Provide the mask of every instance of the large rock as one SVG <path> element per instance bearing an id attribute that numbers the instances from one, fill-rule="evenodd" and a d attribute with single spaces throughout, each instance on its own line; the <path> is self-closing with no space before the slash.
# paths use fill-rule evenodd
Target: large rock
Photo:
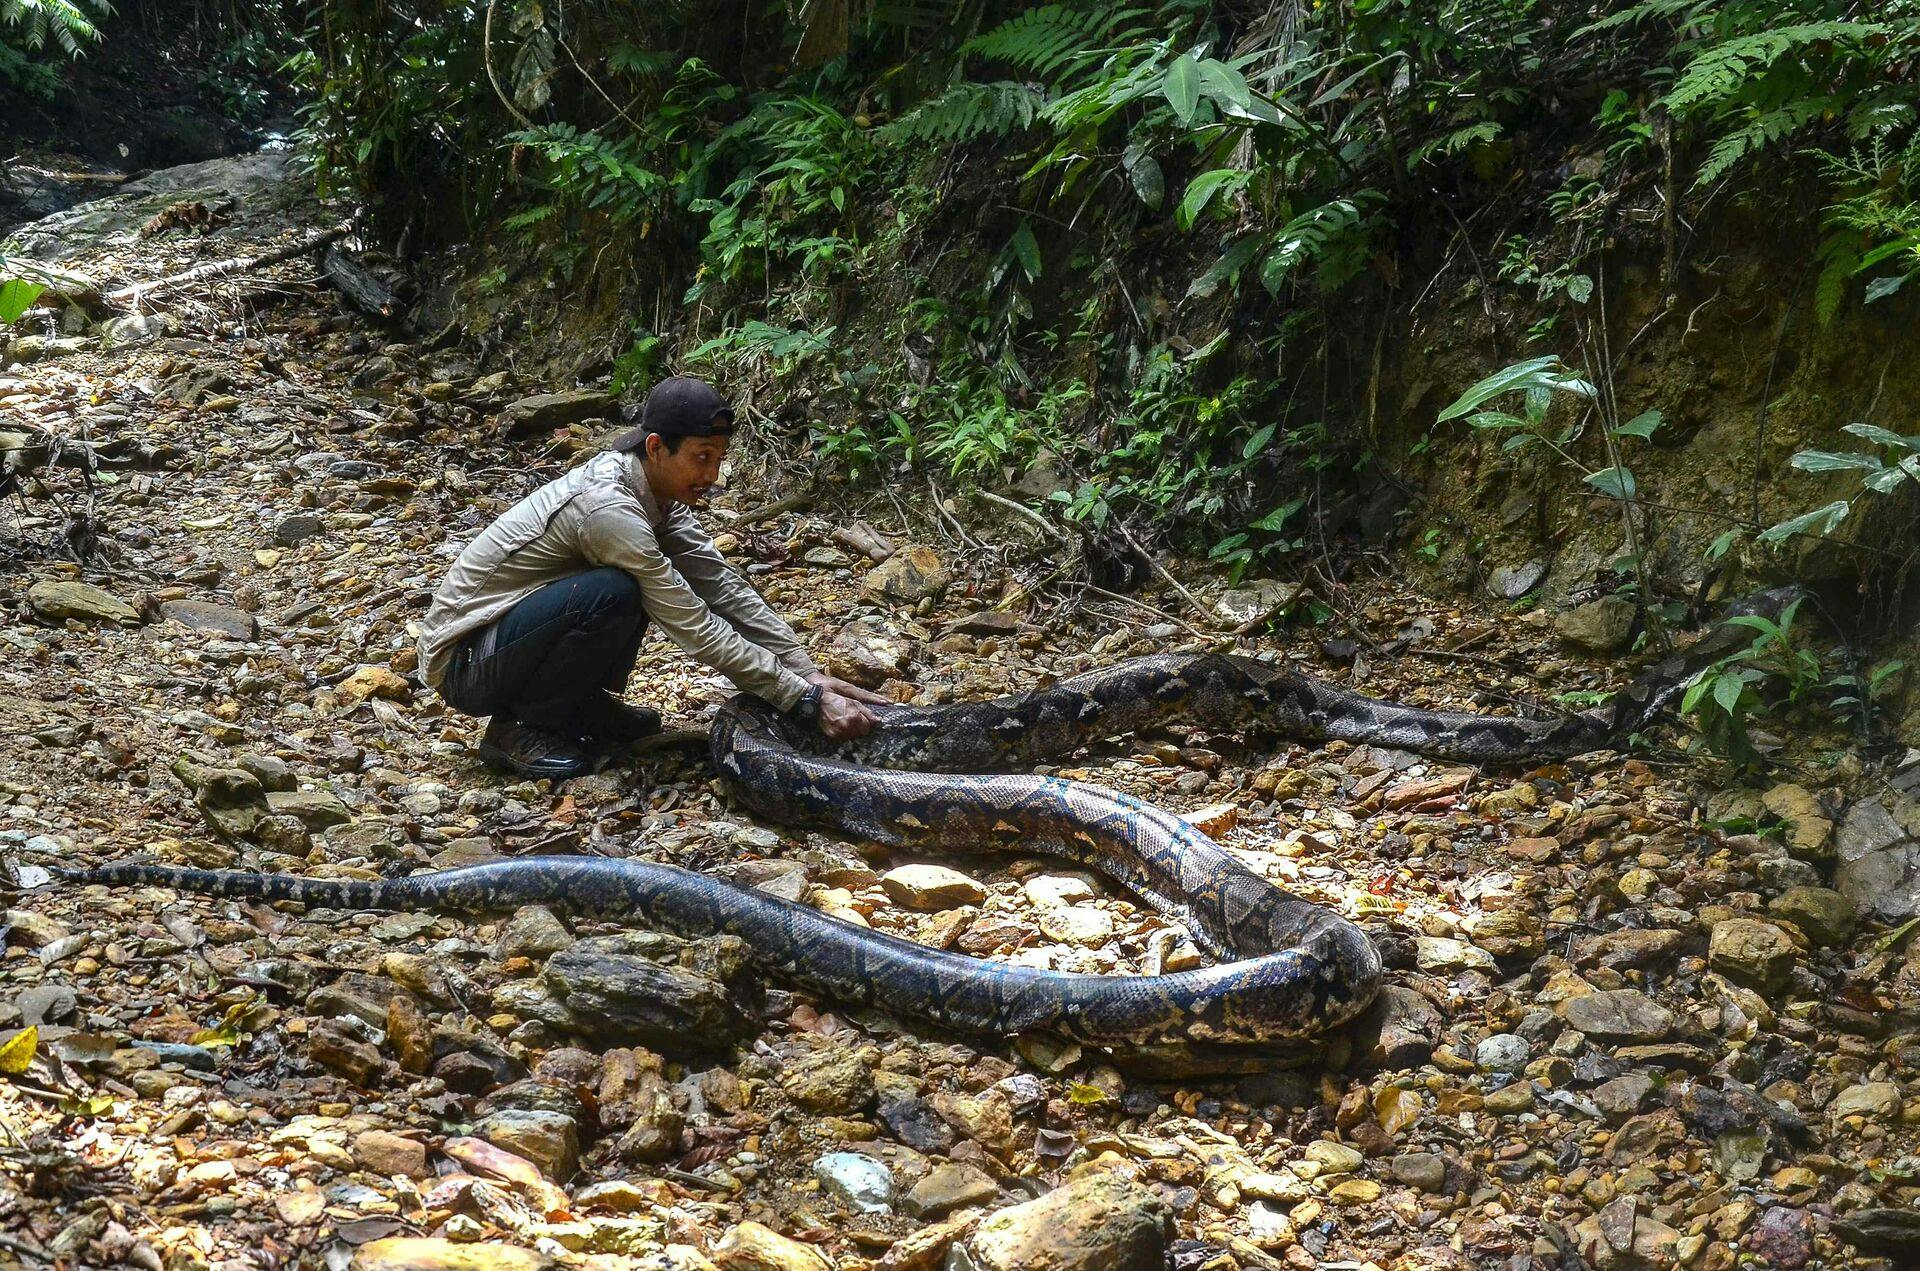
<path id="1" fill-rule="evenodd" d="M 1838 891 L 1824 887 L 1795 886 L 1769 901 L 1769 912 L 1794 923 L 1816 944 L 1822 946 L 1844 945 L 1850 938 L 1857 924 L 1857 912 L 1854 904 Z"/>
<path id="2" fill-rule="evenodd" d="M 672 1056 L 722 1051 L 760 1030 L 754 1015 L 761 999 L 761 986 L 748 968 L 745 945 L 732 936 L 685 942 L 654 932 L 629 932 L 579 941 L 553 956 L 545 966 L 542 980 L 566 1013 L 550 1022 L 603 1044 L 640 1045 Z"/>
<path id="3" fill-rule="evenodd" d="M 746 1221 L 731 1229 L 711 1250 L 711 1261 L 721 1271 L 832 1271 L 832 1265 L 824 1254 L 810 1246 L 782 1235 L 757 1222 Z"/>
<path id="4" fill-rule="evenodd" d="M 986 891 L 978 882 L 957 870 L 932 864 L 911 864 L 890 869 L 881 879 L 882 887 L 893 902 L 909 909 L 929 912 L 982 903 Z"/>
<path id="5" fill-rule="evenodd" d="M 580 1148 L 579 1129 L 574 1118 L 559 1112 L 518 1109 L 506 1109 L 487 1116 L 475 1127 L 478 1135 L 496 1146 L 533 1162 L 549 1180 L 562 1183 L 568 1181 L 578 1168 Z"/>
<path id="6" fill-rule="evenodd" d="M 326 790 L 307 791 L 267 791 L 264 797 L 267 807 L 276 815 L 293 817 L 312 830 L 323 830 L 350 822 L 352 818 L 351 812 L 339 797 Z"/>
<path id="7" fill-rule="evenodd" d="M 1426 1062 L 1437 1045 L 1445 1025 L 1440 1013 L 1427 998 L 1412 989 L 1390 984 L 1382 987 L 1376 1000 L 1353 1029 L 1353 1053 L 1360 1066 L 1369 1070 L 1390 1070 L 1415 1067 Z"/>
<path id="8" fill-rule="evenodd" d="M 606 416 L 616 408 L 616 399 L 607 392 L 591 389 L 578 389 L 560 392 L 539 394 L 522 398 L 508 405 L 501 413 L 502 425 L 509 435 L 523 435 L 560 427 L 587 419 Z"/>
<path id="9" fill-rule="evenodd" d="M 908 1210 L 923 1218 L 939 1218 L 959 1208 L 982 1205 L 999 1197 L 999 1187 L 991 1177 L 978 1167 L 964 1162 L 947 1161 L 937 1166 L 911 1188 L 905 1200 Z"/>
<path id="10" fill-rule="evenodd" d="M 58 622 L 71 619 L 83 622 L 134 624 L 139 622 L 140 614 L 135 607 L 104 590 L 75 580 L 43 580 L 28 587 L 27 599 L 35 614 L 45 621 Z"/>
<path id="11" fill-rule="evenodd" d="M 1796 962 L 1796 951 L 1792 942 L 1781 929 L 1769 923 L 1753 919 L 1735 918 L 1722 921 L 1713 927 L 1709 949 L 1709 965 L 1732 982 L 1762 991 L 1777 989 L 1786 983 Z"/>
<path id="12" fill-rule="evenodd" d="M 1640 1198 L 1624 1195 L 1576 1226 L 1575 1233 L 1580 1254 L 1598 1271 L 1638 1271 L 1671 1266 L 1680 1233 L 1673 1228 L 1639 1211 Z"/>
<path id="13" fill-rule="evenodd" d="M 976 1260 L 987 1271 L 1164 1271 L 1173 1216 L 1166 1203 L 1154 1192 L 1116 1174 L 1102 1173 L 1082 1177 L 1038 1199 L 995 1212 L 980 1223 L 969 1241 Z"/>
<path id="14" fill-rule="evenodd" d="M 556 1265 L 551 1257 L 525 1248 L 491 1243 L 464 1244 L 438 1238 L 412 1237 L 390 1237 L 363 1244 L 355 1253 L 350 1264 L 351 1271 L 544 1271 Z"/>
<path id="15" fill-rule="evenodd" d="M 1877 1208 L 1855 1211 L 1836 1221 L 1834 1231 L 1849 1245 L 1866 1253 L 1883 1256 L 1910 1256 L 1915 1249 L 1920 1249 L 1920 1209 L 1904 1208 Z"/>
<path id="16" fill-rule="evenodd" d="M 866 688 L 878 688 L 889 679 L 899 677 L 906 671 L 912 652 L 911 643 L 903 637 L 889 632 L 877 622 L 863 620 L 848 624 L 837 633 L 827 651 L 827 667 L 834 675 Z"/>
<path id="17" fill-rule="evenodd" d="M 780 1083 L 787 1096 L 804 1109 L 821 1114 L 849 1115 L 862 1111 L 873 1103 L 876 1092 L 875 1080 L 870 1067 L 857 1052 L 840 1047 L 813 1052 L 793 1062 L 781 1073 Z"/>
<path id="18" fill-rule="evenodd" d="M 1610 1042 L 1649 1043 L 1664 1040 L 1675 1028 L 1675 1015 L 1639 990 L 1622 989 L 1594 992 L 1570 998 L 1559 1005 L 1558 1012 L 1567 1023 L 1582 1034 Z"/>
<path id="19" fill-rule="evenodd" d="M 1555 621 L 1555 631 L 1564 642 L 1584 651 L 1602 654 L 1615 653 L 1627 648 L 1638 612 L 1631 602 L 1616 596 L 1608 596 L 1578 606 L 1560 615 Z"/>
<path id="20" fill-rule="evenodd" d="M 1920 915 L 1920 844 L 1879 799 L 1865 799 L 1853 804 L 1840 827 L 1835 848 L 1839 863 L 1834 876 L 1834 886 L 1858 907 L 1862 914 L 1892 923 Z"/>
<path id="21" fill-rule="evenodd" d="M 260 781 L 253 773 L 240 768 L 225 767 L 211 757 L 188 750 L 175 758 L 169 769 L 190 791 L 198 808 L 210 827 L 225 838 L 241 838 L 253 834 L 268 817 L 269 811 Z"/>
<path id="22" fill-rule="evenodd" d="M 1762 803 L 1767 812 L 1781 821 L 1785 826 L 1787 847 L 1796 856 L 1811 859 L 1821 859 L 1831 854 L 1830 842 L 1835 827 L 1815 795 L 1804 787 L 1794 783 L 1783 783 L 1768 790 L 1762 797 Z"/>
<path id="23" fill-rule="evenodd" d="M 937 552 L 925 545 L 911 545 L 902 548 L 886 561 L 870 570 L 863 578 L 863 587 L 870 593 L 884 599 L 910 604 L 940 595 L 952 584 L 954 576 Z"/>
<path id="24" fill-rule="evenodd" d="M 161 616 L 191 630 L 222 636 L 232 640 L 249 641 L 258 638 L 259 624 L 254 616 L 233 607 L 209 602 L 182 599 L 166 601 L 159 606 Z"/>

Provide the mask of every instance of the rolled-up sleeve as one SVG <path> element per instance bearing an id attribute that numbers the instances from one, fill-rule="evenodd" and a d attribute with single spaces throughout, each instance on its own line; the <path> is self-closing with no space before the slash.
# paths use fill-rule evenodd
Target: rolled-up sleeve
<path id="1" fill-rule="evenodd" d="M 660 545 L 692 589 L 707 603 L 711 610 L 732 625 L 746 640 L 772 653 L 782 665 L 803 677 L 820 671 L 791 626 L 783 620 L 745 579 L 726 562 L 704 529 L 686 508 L 677 506 L 670 511 L 659 533 Z"/>
<path id="2" fill-rule="evenodd" d="M 740 689 L 760 697 L 782 709 L 791 709 L 808 689 L 805 680 L 773 650 L 744 635 L 736 620 L 722 618 L 662 549 L 651 526 L 632 509 L 616 505 L 588 512 L 580 531 L 580 547 L 592 565 L 621 568 L 638 582 L 646 614 L 667 636 L 697 660 L 726 676 Z M 722 570 L 727 568 L 716 552 L 712 553 Z M 797 644 L 783 622 L 787 640 Z"/>

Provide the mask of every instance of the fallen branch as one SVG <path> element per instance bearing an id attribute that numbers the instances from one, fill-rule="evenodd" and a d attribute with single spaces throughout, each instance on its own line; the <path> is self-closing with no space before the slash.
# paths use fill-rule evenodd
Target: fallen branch
<path id="1" fill-rule="evenodd" d="M 399 300 L 395 292 L 364 266 L 334 244 L 322 253 L 321 269 L 328 281 L 355 307 L 373 316 L 391 319 L 399 309 Z"/>
<path id="2" fill-rule="evenodd" d="M 1175 592 L 1191 607 L 1195 614 L 1210 625 L 1212 616 L 1206 607 L 1158 561 L 1144 549 L 1118 516 L 1111 522 L 1124 539 Z"/>
<path id="3" fill-rule="evenodd" d="M 103 297 L 108 304 L 125 308 L 136 308 L 151 294 L 210 278 L 253 271 L 322 250 L 346 235 L 350 227 L 341 226 L 311 235 L 297 242 L 257 256 L 235 258 L 204 264 L 174 275 L 117 289 Z"/>
<path id="4" fill-rule="evenodd" d="M 1010 510 L 1026 518 L 1039 528 L 1047 537 L 1059 542 L 1071 542 L 1070 536 L 1049 522 L 1035 510 L 1019 502 L 986 490 L 979 490 L 974 492 L 978 497 Z"/>

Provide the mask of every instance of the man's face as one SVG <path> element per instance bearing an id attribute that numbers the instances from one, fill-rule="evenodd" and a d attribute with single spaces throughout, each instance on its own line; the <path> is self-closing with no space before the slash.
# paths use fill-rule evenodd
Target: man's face
<path id="1" fill-rule="evenodd" d="M 657 496 L 673 501 L 693 505 L 701 504 L 719 482 L 721 469 L 727 454 L 730 440 L 727 436 L 683 438 L 675 450 L 669 450 L 667 441 L 656 435 L 647 438 L 646 451 L 649 482 Z"/>

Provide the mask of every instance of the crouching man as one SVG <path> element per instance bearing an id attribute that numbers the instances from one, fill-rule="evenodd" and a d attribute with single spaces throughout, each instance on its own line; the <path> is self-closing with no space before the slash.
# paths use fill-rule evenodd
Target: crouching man
<path id="1" fill-rule="evenodd" d="M 639 426 L 618 437 L 610 448 L 528 496 L 502 515 L 461 553 L 437 591 L 418 637 L 424 677 L 456 711 L 490 720 L 478 752 L 489 764 L 517 774 L 561 780 L 588 772 L 599 755 L 659 730 L 659 713 L 621 700 L 649 621 L 695 658 L 776 707 L 816 720 L 822 733 L 835 740 L 861 736 L 875 721 L 863 704 L 885 700 L 824 673 L 807 655 L 794 632 L 722 558 L 692 511 L 717 484 L 734 426 L 734 413 L 715 388 L 692 378 L 670 378 L 648 393 Z"/>

